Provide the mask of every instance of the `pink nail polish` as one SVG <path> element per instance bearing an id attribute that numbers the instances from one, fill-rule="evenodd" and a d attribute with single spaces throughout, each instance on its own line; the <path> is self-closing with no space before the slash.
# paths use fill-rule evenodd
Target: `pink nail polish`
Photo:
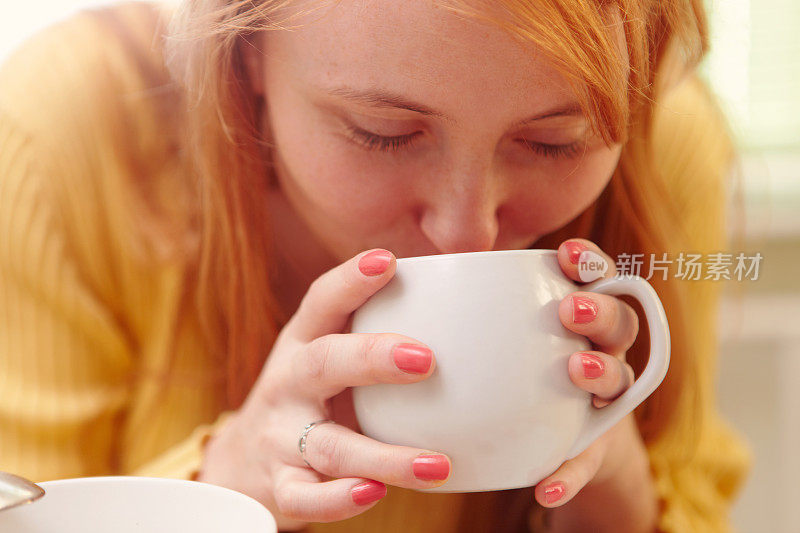
<path id="1" fill-rule="evenodd" d="M 444 455 L 434 454 L 428 455 L 421 455 L 414 459 L 413 464 L 413 471 L 416 478 L 423 480 L 444 480 L 449 476 L 450 468 L 449 462 Z"/>
<path id="2" fill-rule="evenodd" d="M 565 488 L 563 482 L 556 482 L 549 485 L 545 490 L 545 503 L 550 504 L 555 503 L 563 497 L 565 493 Z"/>
<path id="3" fill-rule="evenodd" d="M 432 361 L 432 351 L 423 346 L 406 343 L 396 345 L 393 351 L 393 356 L 396 366 L 400 369 L 406 372 L 418 374 L 424 374 L 430 369 Z"/>
<path id="4" fill-rule="evenodd" d="M 351 495 L 354 502 L 358 505 L 365 505 L 381 499 L 386 495 L 387 491 L 385 484 L 373 480 L 372 480 L 358 484 L 351 489 Z"/>
<path id="5" fill-rule="evenodd" d="M 588 353 L 581 353 L 580 357 L 582 362 L 584 377 L 591 379 L 600 378 L 604 373 L 604 365 L 602 360 L 597 355 Z"/>
<path id="6" fill-rule="evenodd" d="M 590 298 L 582 296 L 572 296 L 573 310 L 573 322 L 579 324 L 583 324 L 591 322 L 596 318 L 598 311 L 597 304 Z"/>
<path id="7" fill-rule="evenodd" d="M 567 251 L 568 256 L 569 260 L 572 264 L 577 264 L 579 260 L 580 255 L 583 251 L 587 250 L 587 247 L 580 243 L 576 241 L 568 241 L 563 245 Z"/>
<path id="8" fill-rule="evenodd" d="M 375 276 L 381 274 L 386 271 L 391 261 L 392 255 L 391 253 L 385 250 L 376 250 L 367 254 L 360 259 L 358 266 L 360 271 L 364 274 L 370 276 Z"/>

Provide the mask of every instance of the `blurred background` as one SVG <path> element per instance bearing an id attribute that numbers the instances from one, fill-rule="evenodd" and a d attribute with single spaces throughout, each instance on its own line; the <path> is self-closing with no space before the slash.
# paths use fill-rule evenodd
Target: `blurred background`
<path id="1" fill-rule="evenodd" d="M 702 74 L 709 80 L 729 117 L 740 143 L 743 207 L 732 203 L 732 209 L 744 209 L 744 249 L 747 256 L 760 252 L 763 256 L 757 281 L 730 281 L 720 314 L 721 337 L 718 382 L 720 408 L 723 414 L 749 441 L 755 456 L 754 469 L 732 513 L 736 527 L 743 533 L 797 533 L 796 506 L 800 496 L 800 397 L 796 392 L 800 369 L 800 250 L 800 38 L 800 3 L 795 0 L 707 0 L 711 20 L 712 51 L 702 67 Z M 17 2 L 0 17 L 0 60 L 25 37 L 81 8 L 107 3 L 107 0 L 39 0 L 35 2 Z"/>
<path id="2" fill-rule="evenodd" d="M 723 415 L 748 439 L 755 456 L 754 468 L 733 512 L 735 524 L 744 533 L 770 532 L 787 533 L 799 531 L 796 506 L 800 498 L 800 401 L 796 379 L 800 374 L 800 261 L 800 3 L 795 0 L 718 0 L 707 2 L 711 15 L 712 51 L 702 69 L 722 102 L 741 145 L 741 170 L 745 217 L 744 233 L 747 256 L 759 252 L 764 256 L 758 281 L 730 282 L 720 315 L 721 339 L 718 378 L 719 402 Z"/>

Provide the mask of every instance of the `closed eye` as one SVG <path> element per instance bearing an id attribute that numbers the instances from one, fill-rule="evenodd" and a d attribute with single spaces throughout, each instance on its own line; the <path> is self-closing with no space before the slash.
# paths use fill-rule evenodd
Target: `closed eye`
<path id="1" fill-rule="evenodd" d="M 383 136 L 352 126 L 347 126 L 350 139 L 364 148 L 371 151 L 376 150 L 387 152 L 397 152 L 402 149 L 411 147 L 415 140 L 424 133 L 419 132 L 398 136 Z M 555 145 L 530 141 L 522 139 L 516 141 L 527 149 L 539 155 L 555 159 L 573 157 L 579 152 L 581 143 L 577 141 L 569 144 Z"/>

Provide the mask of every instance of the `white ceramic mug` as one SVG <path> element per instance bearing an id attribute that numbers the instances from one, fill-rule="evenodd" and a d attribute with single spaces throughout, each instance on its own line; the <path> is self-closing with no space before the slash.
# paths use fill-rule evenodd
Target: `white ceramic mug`
<path id="1" fill-rule="evenodd" d="M 36 483 L 45 490 L 45 495 L 36 501 L 0 512 L 0 531 L 19 533 L 170 533 L 186 532 L 199 533 L 277 533 L 277 526 L 272 514 L 257 501 L 236 491 L 211 484 L 171 479 L 128 476 L 104 476 L 58 480 Z"/>
<path id="2" fill-rule="evenodd" d="M 446 453 L 451 459 L 451 476 L 445 484 L 425 492 L 467 492 L 500 490 L 533 486 L 553 472 L 566 460 L 573 458 L 654 392 L 667 372 L 670 351 L 669 330 L 663 307 L 651 285 L 636 276 L 602 279 L 580 286 L 568 279 L 558 265 L 556 251 L 527 249 L 438 255 L 398 259 L 395 277 L 354 313 L 351 332 L 369 333 L 389 332 L 407 335 L 431 347 L 437 366 L 430 377 L 414 384 L 380 384 L 353 388 L 354 412 L 365 435 L 384 442 Z M 642 304 L 649 328 L 651 349 L 648 364 L 634 384 L 611 404 L 599 409 L 592 406 L 590 394 L 578 388 L 568 377 L 568 358 L 573 352 L 590 349 L 589 340 L 566 329 L 558 319 L 558 304 L 567 294 L 579 290 L 612 295 L 632 295 Z"/>

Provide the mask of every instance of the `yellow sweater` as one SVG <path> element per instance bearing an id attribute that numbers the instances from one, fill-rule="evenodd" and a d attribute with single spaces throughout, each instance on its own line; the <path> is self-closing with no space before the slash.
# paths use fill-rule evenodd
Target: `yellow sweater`
<path id="1" fill-rule="evenodd" d="M 157 33 L 163 30 L 151 5 L 132 4 L 78 15 L 43 31 L 18 50 L 0 69 L 0 468 L 39 481 L 70 477 L 121 474 L 193 479 L 201 463 L 203 443 L 227 420 L 215 382 L 220 375 L 200 341 L 198 319 L 191 309 L 181 311 L 186 266 L 175 260 L 152 265 L 141 261 L 130 238 L 137 223 L 123 187 L 128 181 L 146 182 L 152 193 L 168 198 L 177 181 L 189 179 L 174 162 L 174 146 L 163 138 L 142 135 L 156 126 L 166 132 L 172 125 L 147 97 L 168 90 Z M 750 462 L 746 449 L 717 417 L 710 392 L 704 395 L 703 410 L 711 414 L 699 429 L 700 446 L 694 460 L 677 470 L 663 447 L 649 450 L 662 506 L 660 528 L 669 532 L 728 530 L 727 509 Z M 701 156 L 691 150 L 700 135 L 713 135 L 714 129 L 696 125 L 716 123 L 696 82 L 688 81 L 673 92 L 657 124 L 662 140 L 658 159 L 669 176 L 704 176 L 723 155 L 727 145 L 710 142 Z M 458 494 L 426 494 L 390 486 L 387 498 L 365 514 L 344 522 L 312 525 L 313 531 L 453 532 L 464 499 Z M 163 397 L 156 396 L 160 377 L 169 370 L 176 376 Z"/>

